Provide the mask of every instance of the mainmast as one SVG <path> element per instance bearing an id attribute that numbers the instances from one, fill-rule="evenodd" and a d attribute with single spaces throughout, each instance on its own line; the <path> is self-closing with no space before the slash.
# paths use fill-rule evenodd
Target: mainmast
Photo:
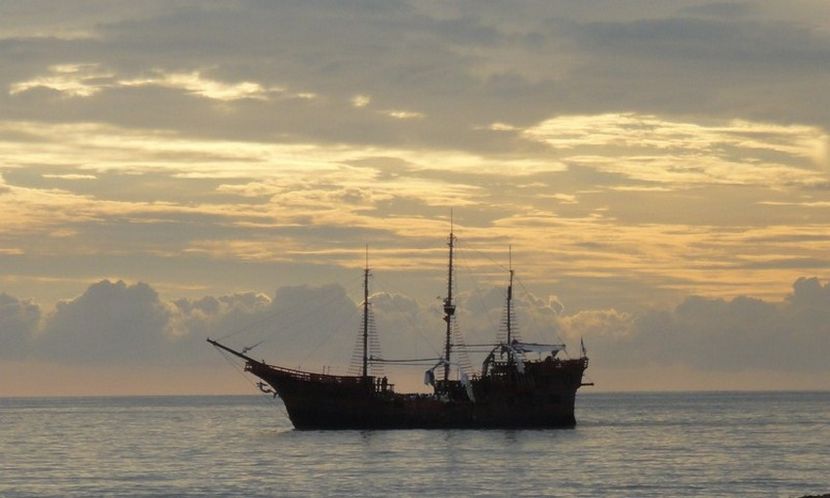
<path id="1" fill-rule="evenodd" d="M 506 329 L 507 335 L 507 344 L 511 344 L 512 328 L 512 303 L 514 270 L 512 268 L 512 246 L 509 246 L 509 283 L 507 291 Z"/>
<path id="2" fill-rule="evenodd" d="M 368 283 L 370 272 L 368 264 L 368 243 L 366 249 L 366 262 L 364 272 L 364 290 L 363 313 L 363 324 L 362 347 L 362 375 L 365 379 L 368 375 L 368 346 L 369 324 L 369 311 L 368 288 Z"/>
<path id="3" fill-rule="evenodd" d="M 448 281 L 447 296 L 444 301 L 444 320 L 446 324 L 445 361 L 444 370 L 444 382 L 448 381 L 449 377 L 450 365 L 452 326 L 452 318 L 455 312 L 455 306 L 453 302 L 453 262 L 454 240 L 452 214 L 451 212 L 451 229 L 448 242 L 449 250 Z"/>

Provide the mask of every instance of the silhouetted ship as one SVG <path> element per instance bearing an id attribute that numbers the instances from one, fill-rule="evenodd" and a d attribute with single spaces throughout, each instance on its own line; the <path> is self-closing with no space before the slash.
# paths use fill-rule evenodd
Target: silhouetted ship
<path id="1" fill-rule="evenodd" d="M 469 345 L 489 351 L 483 362 L 480 374 L 468 376 L 456 358 L 467 347 L 454 328 L 456 307 L 453 300 L 453 254 L 455 238 L 451 230 L 449 238 L 449 263 L 447 295 L 443 302 L 445 329 L 444 351 L 442 358 L 389 360 L 374 356 L 371 349 L 372 329 L 368 287 L 369 274 L 368 261 L 364 274 L 364 293 L 359 375 L 335 375 L 314 373 L 271 365 L 248 356 L 247 348 L 239 351 L 208 338 L 209 343 L 246 361 L 245 370 L 262 379 L 260 389 L 281 396 L 293 426 L 300 430 L 329 429 L 539 428 L 571 427 L 575 425 L 574 409 L 576 392 L 579 387 L 592 384 L 581 381 L 588 362 L 583 344 L 581 356 L 575 359 L 565 359 L 557 357 L 565 345 L 522 342 L 514 331 L 513 296 L 513 269 L 509 271 L 504 329 L 501 340 L 487 345 Z M 438 361 L 424 375 L 425 383 L 434 389 L 433 394 L 397 393 L 385 377 L 370 375 L 370 365 L 386 363 L 413 365 L 427 360 Z M 539 353 L 538 359 L 527 359 L 528 352 Z M 451 367 L 459 378 L 451 379 Z"/>

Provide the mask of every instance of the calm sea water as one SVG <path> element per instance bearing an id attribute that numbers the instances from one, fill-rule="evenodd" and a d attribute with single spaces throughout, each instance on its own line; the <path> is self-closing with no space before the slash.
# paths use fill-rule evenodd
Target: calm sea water
<path id="1" fill-rule="evenodd" d="M 518 431 L 388 431 L 294 432 L 279 401 L 259 396 L 0 399 L 0 496 L 306 496 L 311 495 L 510 496 L 728 496 L 791 497 L 830 492 L 830 393 L 579 394 L 577 404 L 577 429 Z"/>

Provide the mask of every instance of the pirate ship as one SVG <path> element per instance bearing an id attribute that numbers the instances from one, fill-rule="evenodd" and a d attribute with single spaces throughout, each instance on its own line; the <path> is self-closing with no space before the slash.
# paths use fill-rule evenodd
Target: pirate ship
<path id="1" fill-rule="evenodd" d="M 260 388 L 281 397 L 293 426 L 299 430 L 321 429 L 546 428 L 575 426 L 574 408 L 576 391 L 579 387 L 592 384 L 583 382 L 583 374 L 589 362 L 582 344 L 580 358 L 560 358 L 566 347 L 562 345 L 523 342 L 514 331 L 513 292 L 514 271 L 510 267 L 503 333 L 493 343 L 474 345 L 487 353 L 478 374 L 469 375 L 458 366 L 458 350 L 468 347 L 454 331 L 456 307 L 453 295 L 455 237 L 451 229 L 448 242 L 449 252 L 447 292 L 443 300 L 444 344 L 442 357 L 432 359 L 384 359 L 372 353 L 369 296 L 369 267 L 364 268 L 360 369 L 356 375 L 336 375 L 315 373 L 272 365 L 250 357 L 245 349 L 239 351 L 212 339 L 206 339 L 210 344 L 245 361 L 245 370 L 261 379 Z M 370 365 L 382 363 L 412 363 L 426 360 L 437 361 L 425 372 L 424 380 L 433 390 L 432 394 L 398 393 L 386 378 L 370 374 Z M 530 352 L 539 354 L 534 360 L 527 357 Z"/>

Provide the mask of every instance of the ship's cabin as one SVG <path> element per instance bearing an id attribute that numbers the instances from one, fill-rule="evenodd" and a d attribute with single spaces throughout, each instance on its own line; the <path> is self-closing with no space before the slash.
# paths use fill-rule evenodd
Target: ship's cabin
<path id="1" fill-rule="evenodd" d="M 559 352 L 565 349 L 564 344 L 549 344 L 527 343 L 514 340 L 509 343 L 501 342 L 495 345 L 483 362 L 481 377 L 513 375 L 515 373 L 523 374 L 527 363 L 532 362 L 553 362 Z M 538 357 L 534 359 L 528 359 L 528 353 L 537 353 Z"/>

